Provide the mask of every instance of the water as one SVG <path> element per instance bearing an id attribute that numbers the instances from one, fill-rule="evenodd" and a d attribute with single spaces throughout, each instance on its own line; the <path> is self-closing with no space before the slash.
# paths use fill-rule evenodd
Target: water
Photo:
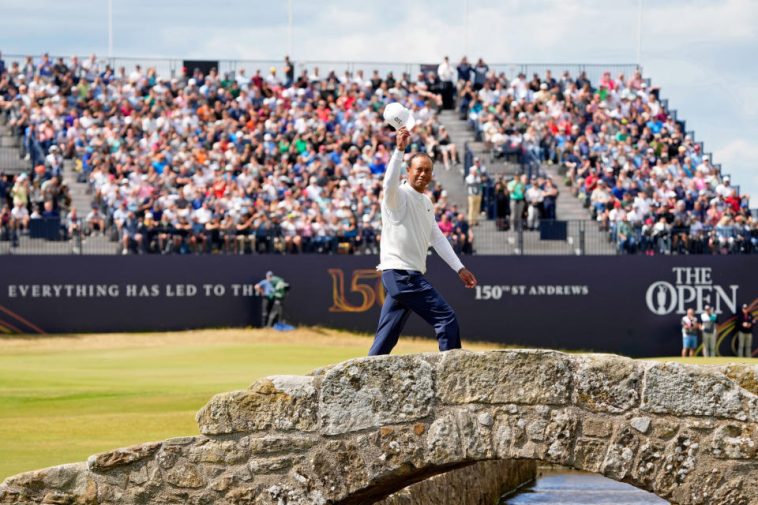
<path id="1" fill-rule="evenodd" d="M 652 494 L 627 484 L 611 480 L 600 475 L 561 469 L 541 469 L 535 484 L 516 495 L 510 497 L 501 502 L 502 505 L 650 505 L 667 505 L 668 502 Z"/>

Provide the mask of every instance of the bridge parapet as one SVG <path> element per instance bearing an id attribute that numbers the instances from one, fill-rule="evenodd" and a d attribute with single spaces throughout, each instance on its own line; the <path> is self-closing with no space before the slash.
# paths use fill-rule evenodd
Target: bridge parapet
<path id="1" fill-rule="evenodd" d="M 152 503 L 351 504 L 373 503 L 409 485 L 447 471 L 488 460 L 528 460 L 548 462 L 599 473 L 649 491 L 676 504 L 747 505 L 758 502 L 758 367 L 737 365 L 714 367 L 638 361 L 612 355 L 571 355 L 553 351 L 509 350 L 478 353 L 464 351 L 354 359 L 303 377 L 275 376 L 258 381 L 248 389 L 217 395 L 196 415 L 202 435 L 123 449 L 91 457 L 86 464 L 68 465 L 12 477 L 0 486 L 0 503 Z"/>

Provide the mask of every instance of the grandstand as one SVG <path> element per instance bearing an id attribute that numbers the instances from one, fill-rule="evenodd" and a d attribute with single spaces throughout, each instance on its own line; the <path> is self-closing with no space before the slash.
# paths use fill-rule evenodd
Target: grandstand
<path id="1" fill-rule="evenodd" d="M 219 61 L 207 72 L 169 60 L 132 61 L 52 57 L 44 54 L 41 58 L 5 56 L 0 71 L 0 254 L 65 254 L 318 253 L 375 254 L 381 236 L 379 206 L 382 174 L 392 148 L 392 131 L 382 124 L 380 111 L 387 102 L 400 101 L 413 110 L 420 123 L 414 130 L 411 149 L 431 154 L 436 162 L 432 197 L 451 243 L 462 254 L 748 254 L 758 250 L 758 228 L 747 197 L 731 182 L 637 66 L 458 64 L 454 105 L 447 103 L 436 65 Z M 475 163 L 481 176 L 483 220 L 475 227 L 467 219 L 466 177 Z"/>

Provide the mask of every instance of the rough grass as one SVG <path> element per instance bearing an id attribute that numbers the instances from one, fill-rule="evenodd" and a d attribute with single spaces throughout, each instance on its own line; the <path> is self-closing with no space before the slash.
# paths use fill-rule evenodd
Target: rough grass
<path id="1" fill-rule="evenodd" d="M 0 337 L 0 479 L 24 471 L 86 459 L 90 454 L 143 442 L 199 433 L 194 418 L 195 413 L 214 393 L 244 388 L 259 377 L 278 374 L 302 374 L 322 366 L 365 355 L 371 342 L 371 336 L 316 328 L 283 333 L 266 330 L 209 330 L 165 333 L 109 334 L 74 335 L 55 337 Z M 397 349 L 398 353 L 436 351 L 436 341 L 403 337 Z M 696 358 L 686 361 L 699 364 L 736 361 L 728 358 L 708 359 Z M 467 344 L 467 349 L 478 350 L 498 348 L 496 344 Z"/>

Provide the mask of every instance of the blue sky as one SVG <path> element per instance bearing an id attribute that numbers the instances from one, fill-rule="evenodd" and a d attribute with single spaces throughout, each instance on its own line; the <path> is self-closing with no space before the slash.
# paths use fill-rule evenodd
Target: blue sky
<path id="1" fill-rule="evenodd" d="M 641 60 L 646 75 L 652 79 L 696 136 L 753 199 L 752 207 L 758 206 L 758 31 L 758 0 L 643 0 Z M 636 63 L 638 0 L 469 0 L 468 57 L 484 57 L 487 62 L 533 62 Z M 464 0 L 423 0 L 400 2 L 373 0 L 292 0 L 294 13 L 293 59 L 300 60 L 435 62 L 447 53 L 455 62 L 465 53 Z M 113 55 L 120 56 L 280 60 L 288 49 L 287 0 L 232 0 L 113 0 Z M 107 54 L 107 0 L 3 0 L 0 18 L 0 50 L 7 54 Z"/>

